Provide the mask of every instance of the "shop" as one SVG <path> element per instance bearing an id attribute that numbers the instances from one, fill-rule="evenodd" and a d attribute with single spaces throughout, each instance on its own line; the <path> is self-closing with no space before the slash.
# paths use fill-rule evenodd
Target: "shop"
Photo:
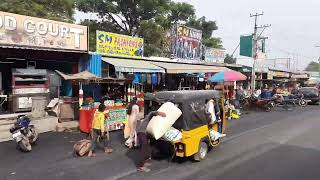
<path id="1" fill-rule="evenodd" d="M 221 71 L 228 70 L 228 68 L 220 66 L 209 65 L 201 64 L 192 64 L 172 62 L 162 62 L 150 61 L 150 63 L 165 69 L 166 75 L 165 81 L 164 85 L 166 90 L 193 90 L 206 89 L 207 83 L 207 78 L 211 76 L 213 74 Z"/>
<path id="2" fill-rule="evenodd" d="M 60 96 L 73 96 L 77 95 L 77 84 L 70 81 L 63 81 L 55 71 L 56 70 L 67 73 L 78 73 L 79 60 L 85 56 L 88 50 L 87 37 L 87 27 L 78 25 L 38 18 L 3 12 L 0 12 L 0 20 L 3 24 L 0 28 L 0 96 L 0 106 L 2 100 L 7 99 L 3 104 L 2 113 L 21 112 L 31 111 L 32 103 L 32 99 L 37 98 L 41 98 L 45 99 L 47 103 L 52 99 Z"/>

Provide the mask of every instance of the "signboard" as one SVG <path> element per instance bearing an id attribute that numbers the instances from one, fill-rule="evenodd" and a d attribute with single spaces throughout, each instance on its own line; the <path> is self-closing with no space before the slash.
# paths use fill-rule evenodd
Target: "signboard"
<path id="1" fill-rule="evenodd" d="M 224 63 L 225 55 L 225 51 L 224 49 L 210 48 L 206 47 L 205 50 L 205 61 L 208 62 Z"/>
<path id="2" fill-rule="evenodd" d="M 96 33 L 96 49 L 97 53 L 104 55 L 118 57 L 142 58 L 143 56 L 143 39 L 141 38 L 122 35 L 108 32 L 98 31 Z"/>
<path id="3" fill-rule="evenodd" d="M 290 74 L 286 72 L 276 71 L 273 72 L 273 77 L 289 78 Z"/>
<path id="4" fill-rule="evenodd" d="M 240 54 L 241 56 L 252 57 L 253 55 L 253 36 L 251 35 L 247 36 L 240 36 Z"/>
<path id="5" fill-rule="evenodd" d="M 122 129 L 123 127 L 123 123 L 126 121 L 127 117 L 126 109 L 115 109 L 113 110 L 108 110 L 108 127 L 110 131 L 115 130 Z"/>
<path id="6" fill-rule="evenodd" d="M 178 25 L 173 29 L 172 34 L 173 38 L 172 45 L 172 52 L 175 58 L 184 59 L 196 60 L 200 60 L 201 58 L 201 49 L 202 31 L 180 25 Z"/>
<path id="7" fill-rule="evenodd" d="M 3 12 L 0 11 L 0 45 L 11 46 L 23 46 L 29 48 L 33 48 L 65 50 L 88 51 L 87 32 L 87 27 L 79 25 L 61 22 L 38 18 Z"/>

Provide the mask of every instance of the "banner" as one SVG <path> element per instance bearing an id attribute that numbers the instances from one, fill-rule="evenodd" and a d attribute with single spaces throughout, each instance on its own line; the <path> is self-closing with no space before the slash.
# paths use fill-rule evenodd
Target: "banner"
<path id="1" fill-rule="evenodd" d="M 201 49 L 202 31 L 180 25 L 178 25 L 173 29 L 172 34 L 173 39 L 172 46 L 172 50 L 174 57 L 179 59 L 200 60 L 201 58 Z"/>
<path id="2" fill-rule="evenodd" d="M 21 46 L 32 49 L 48 49 L 63 50 L 84 51 L 88 51 L 87 28 L 88 27 L 79 25 L 61 22 L 38 18 L 15 14 L 0 11 L 0 45 L 16 47 L 17 46 Z"/>
<path id="3" fill-rule="evenodd" d="M 224 49 L 210 48 L 206 47 L 205 50 L 205 61 L 207 62 L 224 63 L 225 55 L 225 51 Z"/>
<path id="4" fill-rule="evenodd" d="M 96 49 L 97 53 L 104 55 L 118 57 L 142 58 L 143 56 L 143 39 L 141 38 L 122 35 L 108 32 L 98 31 L 95 33 L 97 34 L 96 45 Z"/>

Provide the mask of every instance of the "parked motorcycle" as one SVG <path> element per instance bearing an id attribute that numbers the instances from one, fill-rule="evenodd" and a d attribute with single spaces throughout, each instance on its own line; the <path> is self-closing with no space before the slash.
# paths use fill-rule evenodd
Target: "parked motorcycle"
<path id="1" fill-rule="evenodd" d="M 302 94 L 297 94 L 296 95 L 292 95 L 289 97 L 295 104 L 296 105 L 300 105 L 298 106 L 304 107 L 308 104 L 306 100 L 304 99 L 304 95 Z"/>
<path id="2" fill-rule="evenodd" d="M 26 116 L 19 116 L 17 119 L 17 121 L 11 129 L 10 127 L 10 133 L 11 133 L 13 138 L 16 142 L 19 149 L 24 152 L 30 152 L 32 149 L 32 145 L 35 144 L 38 139 L 38 133 L 33 125 L 30 125 L 30 119 Z"/>
<path id="3" fill-rule="evenodd" d="M 240 105 L 243 109 L 247 109 L 258 108 L 265 110 L 266 112 L 270 112 L 271 111 L 273 107 L 271 102 L 273 101 L 270 99 L 263 99 L 253 96 L 249 97 L 246 97 L 240 100 Z"/>
<path id="4" fill-rule="evenodd" d="M 294 99 L 286 99 L 281 95 L 274 95 L 271 102 L 270 103 L 272 107 L 279 107 L 289 111 L 293 110 L 295 107 L 296 106 L 295 101 Z"/>

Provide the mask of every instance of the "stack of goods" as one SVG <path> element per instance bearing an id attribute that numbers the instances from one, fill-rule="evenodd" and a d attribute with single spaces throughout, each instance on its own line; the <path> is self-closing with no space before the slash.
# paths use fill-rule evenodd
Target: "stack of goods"
<path id="1" fill-rule="evenodd" d="M 173 103 L 169 102 L 166 103 L 165 103 L 157 110 L 160 112 L 162 112 L 166 114 L 166 117 L 164 117 L 156 116 L 151 119 L 147 127 L 147 132 L 150 134 L 157 140 L 164 136 L 166 133 L 167 132 L 167 135 L 171 135 L 170 136 L 166 138 L 169 139 L 176 139 L 177 135 L 173 138 L 172 138 L 171 134 L 175 134 L 170 132 L 169 131 L 172 126 L 176 121 L 182 114 L 181 110 L 174 105 Z"/>

